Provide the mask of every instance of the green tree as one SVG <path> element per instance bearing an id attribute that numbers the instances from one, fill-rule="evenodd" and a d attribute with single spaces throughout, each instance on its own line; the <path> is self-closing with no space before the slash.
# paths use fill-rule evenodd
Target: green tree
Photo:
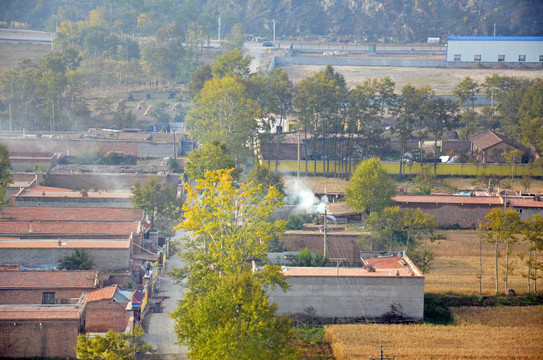
<path id="1" fill-rule="evenodd" d="M 158 218 L 166 220 L 177 220 L 181 214 L 181 207 L 183 199 L 177 197 L 177 190 L 175 184 L 170 184 L 164 185 L 159 176 L 149 176 L 142 182 L 136 182 L 132 190 L 132 196 L 131 200 L 134 207 L 139 208 L 144 210 L 146 215 L 150 217 L 152 222 Z"/>
<path id="2" fill-rule="evenodd" d="M 509 256 L 512 251 L 513 246 L 518 240 L 518 236 L 522 231 L 520 216 L 518 212 L 514 209 L 510 208 L 506 210 L 499 208 L 495 208 L 488 213 L 485 217 L 485 220 L 480 224 L 479 228 L 481 232 L 480 236 L 489 243 L 495 244 L 495 267 L 496 293 L 499 293 L 499 275 L 498 271 L 499 247 L 500 244 L 506 244 L 506 256 L 505 287 L 506 291 L 508 288 Z"/>
<path id="3" fill-rule="evenodd" d="M 404 173 L 403 166 L 405 149 L 407 141 L 415 130 L 419 129 L 419 137 L 422 141 L 422 130 L 425 125 L 425 115 L 426 103 L 433 94 L 433 89 L 432 91 L 428 85 L 418 89 L 408 84 L 402 88 L 398 103 L 395 109 L 397 117 L 396 123 L 393 128 L 393 131 L 399 135 L 401 147 L 400 176 Z"/>
<path id="4" fill-rule="evenodd" d="M 218 57 L 215 62 L 212 66 L 212 70 L 214 75 L 220 77 L 227 77 L 238 76 L 243 78 L 250 76 L 250 65 L 253 58 L 249 55 L 243 56 L 243 53 L 237 48 Z"/>
<path id="5" fill-rule="evenodd" d="M 237 150 L 236 157 L 247 153 L 247 149 L 253 142 L 256 132 L 257 125 L 256 120 L 259 116 L 260 111 L 255 101 L 246 97 L 245 87 L 238 78 L 230 77 L 219 78 L 215 76 L 213 79 L 205 83 L 204 87 L 195 99 L 195 109 L 188 113 L 187 122 L 191 135 L 201 144 L 205 144 L 215 140 L 225 141 L 232 148 Z"/>
<path id="6" fill-rule="evenodd" d="M 243 28 L 243 25 L 239 23 L 233 25 L 229 33 L 227 34 L 225 38 L 226 42 L 226 49 L 229 50 L 237 49 L 241 49 L 245 40 Z"/>
<path id="7" fill-rule="evenodd" d="M 9 150 L 7 146 L 3 144 L 0 144 L 0 204 L 7 204 L 8 200 L 6 197 L 6 192 L 8 187 L 12 182 L 12 176 L 10 171 L 11 167 L 11 163 L 9 159 Z"/>
<path id="8" fill-rule="evenodd" d="M 215 140 L 200 147 L 189 154 L 188 161 L 185 166 L 185 172 L 188 178 L 191 180 L 203 179 L 208 171 L 214 171 L 222 169 L 228 169 L 235 168 L 235 161 L 231 154 L 227 144 L 218 140 Z M 239 176 L 239 171 L 234 171 L 233 176 L 236 180 Z"/>
<path id="9" fill-rule="evenodd" d="M 382 166 L 378 158 L 374 157 L 363 161 L 357 166 L 346 190 L 346 200 L 348 205 L 353 209 L 357 211 L 370 213 L 382 211 L 386 207 L 392 204 L 392 198 L 395 194 L 396 190 L 394 181 Z"/>
<path id="10" fill-rule="evenodd" d="M 418 192 L 421 194 L 427 195 L 431 194 L 431 192 L 436 183 L 435 175 L 432 171 L 429 165 L 426 165 L 421 168 L 419 175 L 418 173 L 413 180 Z"/>
<path id="11" fill-rule="evenodd" d="M 132 334 L 120 333 L 110 330 L 104 336 L 96 335 L 91 336 L 87 335 L 78 335 L 77 344 L 75 348 L 78 359 L 85 360 L 136 360 L 136 353 L 154 352 L 151 346 L 142 342 L 141 338 L 145 335 L 144 330 L 137 324 Z"/>
<path id="12" fill-rule="evenodd" d="M 465 108 L 465 112 L 468 112 L 470 103 L 471 101 L 472 111 L 474 113 L 474 104 L 476 99 L 476 95 L 480 90 L 478 82 L 473 80 L 467 75 L 453 90 L 453 94 L 458 98 L 459 103 L 464 104 Z M 466 139 L 469 139 L 470 133 L 473 128 L 474 124 L 469 122 L 465 122 L 466 135 Z M 472 117 L 466 117 L 463 119 L 468 120 L 472 119 Z"/>
<path id="13" fill-rule="evenodd" d="M 318 255 L 312 252 L 306 248 L 303 248 L 293 260 L 294 266 L 305 267 L 326 267 L 329 261 L 328 259 L 322 255 Z"/>
<path id="14" fill-rule="evenodd" d="M 175 329 L 180 343 L 188 346 L 191 359 L 253 359 L 256 353 L 261 359 L 291 359 L 296 357 L 292 344 L 292 331 L 289 319 L 275 315 L 276 305 L 270 304 L 266 290 L 278 286 L 286 290 L 287 286 L 278 266 L 268 265 L 257 271 L 252 271 L 251 260 L 266 257 L 268 243 L 281 234 L 284 222 L 271 220 L 270 215 L 274 208 L 280 204 L 280 194 L 272 187 L 265 196 L 260 185 L 240 183 L 237 188 L 232 178 L 231 169 L 208 172 L 207 177 L 197 181 L 196 187 L 187 186 L 187 200 L 184 206 L 185 220 L 175 228 L 190 231 L 191 235 L 186 240 L 186 248 L 183 255 L 187 265 L 176 274 L 188 274 L 188 290 L 179 306 L 170 316 L 176 321 Z"/>
<path id="15" fill-rule="evenodd" d="M 456 127 L 458 123 L 458 108 L 456 103 L 450 99 L 434 97 L 425 104 L 429 116 L 427 124 L 428 130 L 434 134 L 434 173 L 436 172 L 438 151 L 437 143 L 439 138 L 441 138 L 446 131 L 449 131 Z"/>
<path id="16" fill-rule="evenodd" d="M 58 260 L 59 265 L 58 268 L 62 270 L 90 270 L 93 266 L 93 258 L 88 255 L 84 250 L 80 249 L 76 249 L 76 251 L 72 255 L 64 257 Z M 61 241 L 59 238 L 59 242 Z"/>
<path id="17" fill-rule="evenodd" d="M 213 78 L 213 73 L 211 65 L 206 64 L 200 66 L 194 71 L 191 73 L 190 80 L 188 87 L 187 93 L 190 99 L 194 99 L 199 93 L 203 89 L 205 82 Z"/>
<path id="18" fill-rule="evenodd" d="M 531 289 L 531 280 L 534 280 L 534 293 L 537 293 L 537 289 L 538 269 L 542 270 L 543 265 L 538 259 L 538 254 L 543 248 L 543 216 L 536 214 L 524 220 L 522 225 L 522 235 L 524 236 L 524 240 L 528 242 L 529 246 L 529 254 L 526 262 L 528 266 L 527 278 L 528 280 L 528 293 Z"/>
<path id="19" fill-rule="evenodd" d="M 249 172 L 249 175 L 247 180 L 251 182 L 256 185 L 262 185 L 263 192 L 267 192 L 270 186 L 274 187 L 280 194 L 285 195 L 284 182 L 282 178 L 279 174 L 271 172 L 268 168 L 264 167 L 257 163 L 255 167 Z"/>

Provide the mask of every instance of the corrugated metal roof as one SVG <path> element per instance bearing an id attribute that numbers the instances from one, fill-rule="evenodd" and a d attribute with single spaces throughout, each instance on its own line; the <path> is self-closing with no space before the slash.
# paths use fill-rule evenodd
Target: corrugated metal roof
<path id="1" fill-rule="evenodd" d="M 543 41 L 543 36 L 448 36 L 448 41 L 452 40 L 457 41 Z"/>

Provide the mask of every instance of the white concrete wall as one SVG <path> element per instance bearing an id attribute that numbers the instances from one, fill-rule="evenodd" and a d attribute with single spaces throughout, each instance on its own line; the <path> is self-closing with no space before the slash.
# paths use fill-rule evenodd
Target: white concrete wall
<path id="1" fill-rule="evenodd" d="M 453 62 L 455 54 L 461 55 L 460 62 L 474 62 L 474 55 L 481 55 L 481 63 L 498 62 L 498 55 L 505 55 L 505 63 L 519 63 L 519 55 L 526 55 L 525 63 L 540 63 L 539 55 L 543 55 L 543 41 L 501 40 L 449 40 L 447 50 L 447 62 Z"/>
<path id="2" fill-rule="evenodd" d="M 284 292 L 280 289 L 276 289 L 270 293 L 271 300 L 279 305 L 278 312 L 282 314 L 288 313 L 293 314 L 302 313 L 309 307 L 314 307 L 316 317 L 332 318 L 337 317 L 342 318 L 365 317 L 369 319 L 376 318 L 390 311 L 391 304 L 399 305 L 404 314 L 410 318 L 418 320 L 423 319 L 424 295 L 424 277 L 317 277 L 290 277 L 287 281 L 291 288 L 288 292 Z"/>

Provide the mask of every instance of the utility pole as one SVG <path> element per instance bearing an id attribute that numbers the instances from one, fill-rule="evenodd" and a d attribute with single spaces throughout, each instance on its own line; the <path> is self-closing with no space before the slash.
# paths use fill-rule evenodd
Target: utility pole
<path id="1" fill-rule="evenodd" d="M 299 182 L 300 174 L 300 131 L 298 127 L 297 147 L 297 179 Z"/>
<path id="2" fill-rule="evenodd" d="M 395 356 L 389 357 L 384 357 L 383 348 L 383 346 L 381 346 L 380 353 L 379 357 L 375 358 L 376 357 L 369 356 L 369 358 L 370 360 L 374 359 L 385 360 L 394 360 L 395 358 Z"/>
<path id="3" fill-rule="evenodd" d="M 275 30 L 276 24 L 276 20 L 274 17 L 273 22 L 273 42 L 277 41 L 276 40 L 276 35 Z"/>
<path id="4" fill-rule="evenodd" d="M 496 34 L 496 23 L 494 23 L 494 28 L 493 35 L 495 38 Z"/>
<path id="5" fill-rule="evenodd" d="M 324 249 L 323 249 L 325 259 L 327 256 L 327 211 L 325 206 L 324 213 Z"/>
<path id="6" fill-rule="evenodd" d="M 218 40 L 220 43 L 221 39 L 221 19 L 219 15 L 218 20 Z"/>

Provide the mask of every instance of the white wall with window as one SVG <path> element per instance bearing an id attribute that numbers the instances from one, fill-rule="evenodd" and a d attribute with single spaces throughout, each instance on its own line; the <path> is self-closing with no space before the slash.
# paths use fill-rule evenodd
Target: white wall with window
<path id="1" fill-rule="evenodd" d="M 495 36 L 497 37 L 485 36 L 480 37 L 474 36 L 449 36 L 447 42 L 447 55 L 446 60 L 449 62 L 483 62 L 490 63 L 501 62 L 516 63 L 520 62 L 531 63 L 543 63 L 543 36 L 537 37 L 507 37 Z"/>

